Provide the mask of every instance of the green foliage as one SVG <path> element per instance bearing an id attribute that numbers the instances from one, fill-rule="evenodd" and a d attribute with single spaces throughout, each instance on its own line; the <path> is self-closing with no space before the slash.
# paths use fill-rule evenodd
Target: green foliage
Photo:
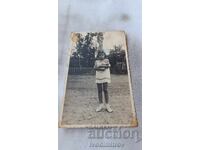
<path id="1" fill-rule="evenodd" d="M 126 58 L 125 50 L 123 50 L 121 45 L 116 46 L 115 44 L 114 49 L 111 49 L 109 55 L 109 59 L 111 66 L 111 72 L 114 73 L 122 74 L 123 73 L 127 73 L 127 69 Z"/>
<path id="2" fill-rule="evenodd" d="M 92 42 L 93 38 L 95 35 L 96 34 L 87 33 L 87 35 L 85 36 L 80 35 L 82 34 L 78 34 L 78 42 L 76 44 L 77 54 L 79 55 L 80 59 L 80 63 L 81 67 L 90 67 L 94 66 L 95 56 L 95 50 L 97 50 L 93 47 L 92 46 Z"/>

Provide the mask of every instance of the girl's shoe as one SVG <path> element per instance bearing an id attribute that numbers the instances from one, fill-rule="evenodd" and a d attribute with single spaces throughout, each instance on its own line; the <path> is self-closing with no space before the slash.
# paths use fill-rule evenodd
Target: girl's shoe
<path id="1" fill-rule="evenodd" d="M 104 104 L 103 103 L 101 104 L 96 108 L 96 112 L 100 112 L 104 107 Z"/>
<path id="2" fill-rule="evenodd" d="M 113 111 L 108 103 L 107 105 L 106 103 L 106 109 L 109 113 L 113 112 Z"/>

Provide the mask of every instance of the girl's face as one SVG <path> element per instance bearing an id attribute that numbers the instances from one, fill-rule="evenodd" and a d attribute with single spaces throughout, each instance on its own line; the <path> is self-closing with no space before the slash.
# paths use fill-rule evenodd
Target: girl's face
<path id="1" fill-rule="evenodd" d="M 105 59 L 105 54 L 104 53 L 100 53 L 99 58 L 101 60 Z"/>

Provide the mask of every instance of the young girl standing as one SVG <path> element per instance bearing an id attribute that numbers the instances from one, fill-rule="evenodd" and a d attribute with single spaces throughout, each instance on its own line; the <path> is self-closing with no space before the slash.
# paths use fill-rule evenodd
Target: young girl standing
<path id="1" fill-rule="evenodd" d="M 99 105 L 96 110 L 98 112 L 99 112 L 105 107 L 108 112 L 112 112 L 113 111 L 110 106 L 108 102 L 109 102 L 108 89 L 108 83 L 112 82 L 111 81 L 110 72 L 110 65 L 109 61 L 106 57 L 105 51 L 99 50 L 97 55 L 96 58 L 94 69 L 96 70 L 96 81 L 98 92 Z M 105 100 L 105 104 L 104 106 L 103 99 L 103 94 L 104 93 Z"/>

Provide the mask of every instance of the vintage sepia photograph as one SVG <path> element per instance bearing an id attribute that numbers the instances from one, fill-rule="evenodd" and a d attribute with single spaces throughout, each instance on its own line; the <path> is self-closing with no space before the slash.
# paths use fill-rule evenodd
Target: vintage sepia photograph
<path id="1" fill-rule="evenodd" d="M 115 31 L 111 32 L 75 32 L 71 33 L 70 40 L 69 60 L 67 65 L 68 74 L 66 77 L 66 87 L 65 96 L 63 100 L 62 111 L 60 117 L 59 126 L 65 128 L 97 127 L 135 127 L 138 125 L 134 103 L 134 97 L 132 91 L 132 85 L 128 56 L 128 51 L 125 32 L 121 31 Z"/>

